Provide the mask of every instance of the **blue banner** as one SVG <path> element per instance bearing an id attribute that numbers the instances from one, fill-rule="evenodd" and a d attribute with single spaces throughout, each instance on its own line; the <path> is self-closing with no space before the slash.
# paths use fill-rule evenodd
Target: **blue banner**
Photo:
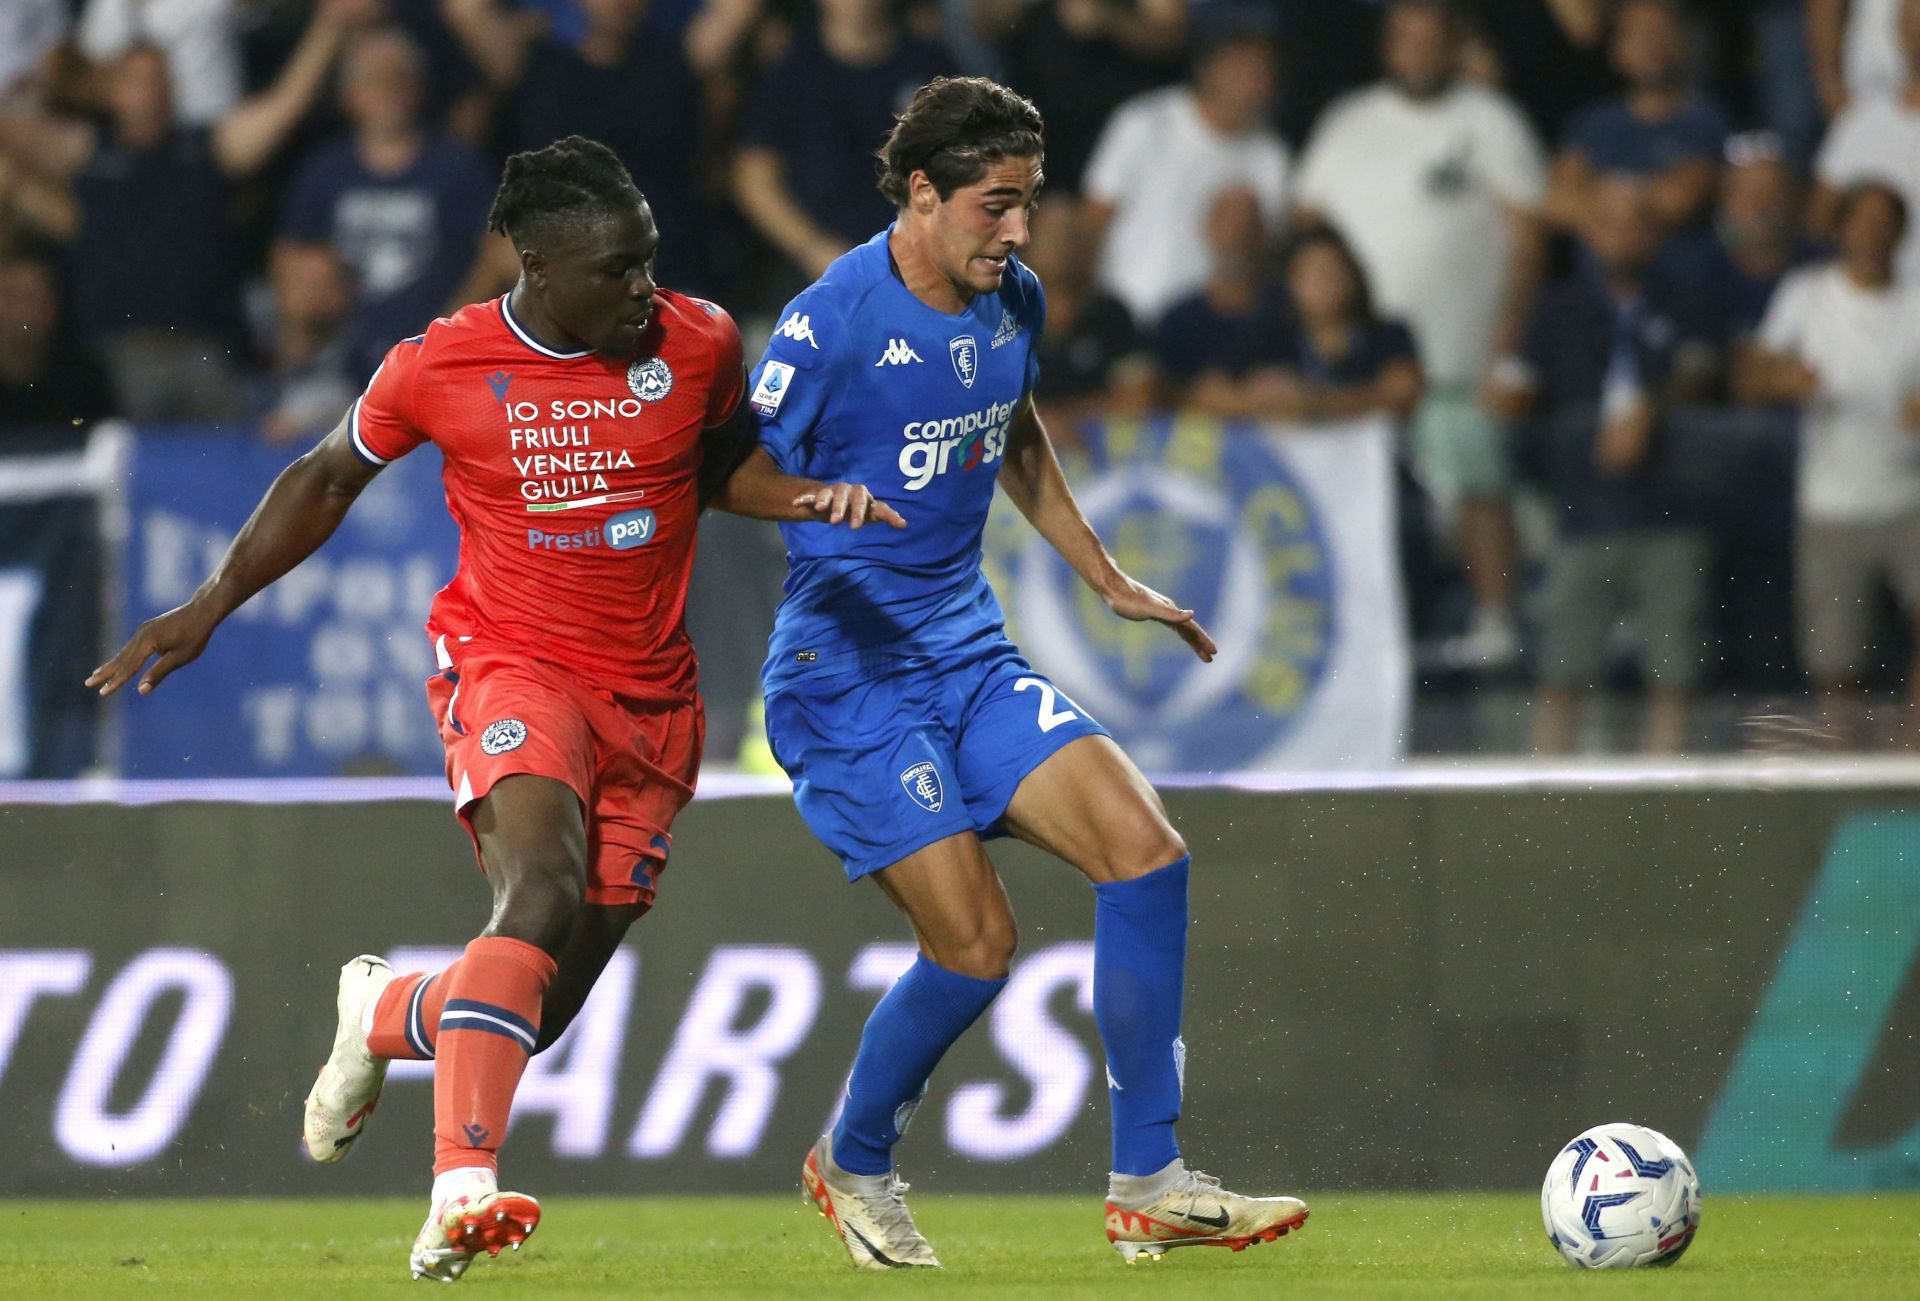
<path id="1" fill-rule="evenodd" d="M 438 451 L 426 447 L 377 475 L 324 548 L 233 615 L 217 632 L 206 653 L 145 699 L 125 693 L 119 715 L 118 772 L 130 777 L 441 774 L 444 759 L 421 686 L 435 666 L 422 626 L 433 595 L 453 574 L 458 534 L 445 508 Z M 121 634 L 190 598 L 293 453 L 239 435 L 167 431 L 135 436 L 122 482 L 128 520 L 119 569 L 125 593 Z"/>
<path id="2" fill-rule="evenodd" d="M 985 562 L 1007 614 L 1009 632 L 1031 661 L 1107 727 L 1142 767 L 1161 774 L 1387 768 L 1400 760 L 1404 746 L 1410 670 L 1395 545 L 1392 430 L 1378 418 L 1312 426 L 1226 425 L 1198 415 L 1088 423 L 1064 458 L 1077 499 L 1124 571 L 1193 610 L 1221 649 L 1214 663 L 1203 663 L 1165 627 L 1117 619 L 1002 497 L 997 503 L 984 544 Z"/>

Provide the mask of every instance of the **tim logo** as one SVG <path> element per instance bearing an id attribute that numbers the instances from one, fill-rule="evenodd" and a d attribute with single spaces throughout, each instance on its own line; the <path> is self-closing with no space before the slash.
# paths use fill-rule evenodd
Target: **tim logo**
<path id="1" fill-rule="evenodd" d="M 899 780 L 908 795 L 917 803 L 929 812 L 936 813 L 941 810 L 943 802 L 943 792 L 937 769 L 931 761 L 923 761 L 910 767 L 900 774 Z"/>
<path id="2" fill-rule="evenodd" d="M 625 550 L 640 547 L 651 541 L 656 531 L 656 518 L 651 510 L 642 509 L 627 512 L 611 517 L 605 526 L 606 545 L 613 550 Z"/>
<path id="3" fill-rule="evenodd" d="M 497 401 L 505 403 L 507 394 L 513 375 L 507 372 L 499 371 L 485 377 Z"/>
<path id="4" fill-rule="evenodd" d="M 977 376 L 977 343 L 971 335 L 963 335 L 950 340 L 950 355 L 955 374 L 966 388 L 971 388 Z"/>

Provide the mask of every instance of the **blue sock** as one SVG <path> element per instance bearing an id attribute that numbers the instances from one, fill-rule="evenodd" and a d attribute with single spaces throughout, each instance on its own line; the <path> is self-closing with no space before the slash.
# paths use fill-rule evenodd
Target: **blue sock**
<path id="1" fill-rule="evenodd" d="M 1159 1171 L 1180 1156 L 1174 1128 L 1180 1112 L 1184 1051 L 1180 1036 L 1188 920 L 1187 889 L 1190 859 L 1186 857 L 1134 880 L 1095 884 L 1094 1015 L 1107 1055 L 1113 1138 L 1113 1172 L 1126 1175 L 1147 1175 Z"/>
<path id="2" fill-rule="evenodd" d="M 865 1026 L 849 1082 L 845 1105 L 833 1132 L 832 1149 L 835 1162 L 851 1174 L 884 1174 L 892 1169 L 891 1151 L 925 1090 L 932 1071 L 948 1049 L 998 995 L 1007 979 L 985 980 L 946 970 L 922 954 L 878 1003 Z"/>

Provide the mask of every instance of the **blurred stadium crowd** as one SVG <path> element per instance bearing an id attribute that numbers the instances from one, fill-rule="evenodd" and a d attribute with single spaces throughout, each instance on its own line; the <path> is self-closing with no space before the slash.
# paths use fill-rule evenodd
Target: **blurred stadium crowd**
<path id="1" fill-rule="evenodd" d="M 1028 256 L 1051 296 L 1041 399 L 1059 438 L 1082 416 L 1180 406 L 1224 417 L 1313 422 L 1383 411 L 1403 428 L 1402 553 L 1421 678 L 1416 749 L 1740 746 L 1751 739 L 1702 717 L 1701 700 L 1793 698 L 1824 741 L 1898 743 L 1920 586 L 1920 239 L 1905 236 L 1920 190 L 1920 0 L 436 0 L 5 0 L 0 5 L 0 453 L 59 440 L 99 419 L 243 423 L 290 445 L 330 428 L 391 341 L 513 282 L 514 254 L 481 228 L 501 157 L 575 131 L 611 144 L 648 194 L 664 235 L 661 280 L 728 305 L 755 353 L 779 304 L 890 215 L 874 187 L 873 150 L 911 89 L 940 72 L 990 73 L 1034 98 L 1048 118 L 1047 187 Z M 1580 710 L 1598 686 L 1641 700 L 1611 741 Z M 717 528 L 715 544 L 774 566 L 765 537 Z M 1499 701 L 1526 701 L 1503 731 Z"/>

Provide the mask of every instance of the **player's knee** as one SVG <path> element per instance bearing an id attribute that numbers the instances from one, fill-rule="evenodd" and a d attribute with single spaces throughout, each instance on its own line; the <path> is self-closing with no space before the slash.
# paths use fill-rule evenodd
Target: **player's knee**
<path id="1" fill-rule="evenodd" d="M 943 945 L 934 960 L 940 965 L 958 973 L 982 980 L 1004 979 L 1009 973 L 1018 942 L 1017 925 L 1009 913 L 985 919 L 980 927 L 963 939 Z"/>
<path id="2" fill-rule="evenodd" d="M 1158 809 L 1143 804 L 1137 806 L 1118 835 L 1111 837 L 1105 849 L 1104 880 L 1126 880 L 1140 877 L 1167 866 L 1188 855 L 1188 849 L 1184 840 Z"/>
<path id="3" fill-rule="evenodd" d="M 494 916 L 489 932 L 519 939 L 553 953 L 563 945 L 585 900 L 585 875 L 583 865 L 563 848 L 517 854 L 489 867 L 499 875 Z"/>

